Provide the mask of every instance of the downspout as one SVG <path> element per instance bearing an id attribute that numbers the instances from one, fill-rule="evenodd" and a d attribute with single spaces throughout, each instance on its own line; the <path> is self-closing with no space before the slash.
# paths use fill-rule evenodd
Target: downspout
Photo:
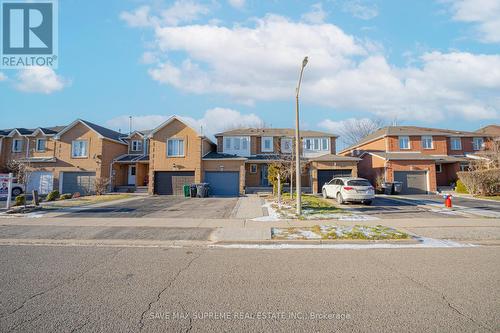
<path id="1" fill-rule="evenodd" d="M 25 138 L 27 139 L 26 155 L 26 159 L 29 159 L 30 142 L 30 141 L 29 137 L 26 136 Z"/>
<path id="2" fill-rule="evenodd" d="M 115 160 L 113 159 L 111 162 L 110 167 L 110 171 L 109 169 L 110 175 L 110 181 L 109 188 L 109 192 L 113 192 L 113 182 L 114 178 L 113 171 L 113 165 Z"/>

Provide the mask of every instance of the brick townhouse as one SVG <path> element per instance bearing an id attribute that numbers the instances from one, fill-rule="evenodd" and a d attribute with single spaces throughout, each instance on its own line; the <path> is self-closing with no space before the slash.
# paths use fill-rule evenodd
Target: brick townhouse
<path id="1" fill-rule="evenodd" d="M 493 139 L 490 135 L 480 131 L 476 132 L 471 132 L 409 126 L 389 126 L 378 130 L 363 139 L 358 143 L 340 152 L 343 156 L 353 156 L 361 158 L 358 167 L 360 176 L 368 179 L 375 184 L 377 179 L 388 182 L 399 181 L 403 183 L 403 193 L 414 194 L 436 192 L 439 187 L 451 186 L 457 179 L 457 172 L 468 168 L 470 160 L 480 156 L 480 152 L 490 147 Z"/>

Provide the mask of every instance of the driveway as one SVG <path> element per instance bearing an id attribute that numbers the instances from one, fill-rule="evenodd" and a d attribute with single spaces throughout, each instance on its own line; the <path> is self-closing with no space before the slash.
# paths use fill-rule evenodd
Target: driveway
<path id="1" fill-rule="evenodd" d="M 135 200 L 107 205 L 105 207 L 85 208 L 57 216 L 60 217 L 91 218 L 119 218 L 141 217 L 164 218 L 209 218 L 213 219 L 222 218 L 229 218 L 239 198 L 188 198 L 172 196 L 148 196 Z"/>
<path id="2" fill-rule="evenodd" d="M 430 209 L 423 207 L 419 207 L 417 202 L 410 200 L 402 200 L 398 198 L 394 198 L 383 196 L 377 196 L 370 207 L 360 204 L 337 205 L 335 201 L 332 202 L 346 211 L 350 211 L 383 219 L 421 218 L 440 218 L 447 217 L 456 218 L 462 216 L 446 214 L 442 212 L 431 211 Z"/>
<path id="3" fill-rule="evenodd" d="M 453 197 L 452 199 L 453 205 L 476 209 L 482 209 L 496 212 L 500 212 L 500 202 L 489 201 L 459 197 Z M 443 204 L 444 200 L 443 195 L 405 195 L 404 198 L 421 204 Z"/>

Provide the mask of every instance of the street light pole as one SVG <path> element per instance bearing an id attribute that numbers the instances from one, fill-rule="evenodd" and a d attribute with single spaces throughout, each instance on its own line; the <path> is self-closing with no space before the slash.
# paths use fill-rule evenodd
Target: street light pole
<path id="1" fill-rule="evenodd" d="M 300 73 L 298 84 L 296 90 L 296 134 L 295 132 L 296 138 L 296 147 L 295 145 L 296 152 L 295 156 L 296 162 L 296 189 L 297 193 L 296 198 L 296 212 L 297 216 L 300 216 L 302 212 L 301 199 L 301 179 L 300 156 L 300 146 L 301 142 L 300 138 L 299 119 L 299 96 L 302 78 L 304 69 L 308 62 L 308 57 L 306 56 L 303 60 L 301 68 Z"/>

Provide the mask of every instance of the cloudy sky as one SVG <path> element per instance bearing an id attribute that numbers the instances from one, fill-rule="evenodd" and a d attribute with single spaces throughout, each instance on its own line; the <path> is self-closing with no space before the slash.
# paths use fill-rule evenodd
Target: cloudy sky
<path id="1" fill-rule="evenodd" d="M 172 114 L 182 115 L 209 133 L 236 126 L 257 126 L 288 127 L 294 124 L 294 93 L 302 58 L 309 55 L 301 93 L 302 123 L 307 128 L 334 131 L 351 118 L 379 118 L 405 124 L 472 130 L 490 123 L 500 123 L 500 0 L 350 0 L 301 1 L 297 0 L 181 0 L 175 1 L 107 0 L 59 1 L 59 67 L 56 71 L 46 68 L 26 70 L 0 70 L 0 128 L 60 125 L 81 118 L 124 131 L 128 131 L 128 116 L 133 115 L 135 129 L 152 128 Z"/>

